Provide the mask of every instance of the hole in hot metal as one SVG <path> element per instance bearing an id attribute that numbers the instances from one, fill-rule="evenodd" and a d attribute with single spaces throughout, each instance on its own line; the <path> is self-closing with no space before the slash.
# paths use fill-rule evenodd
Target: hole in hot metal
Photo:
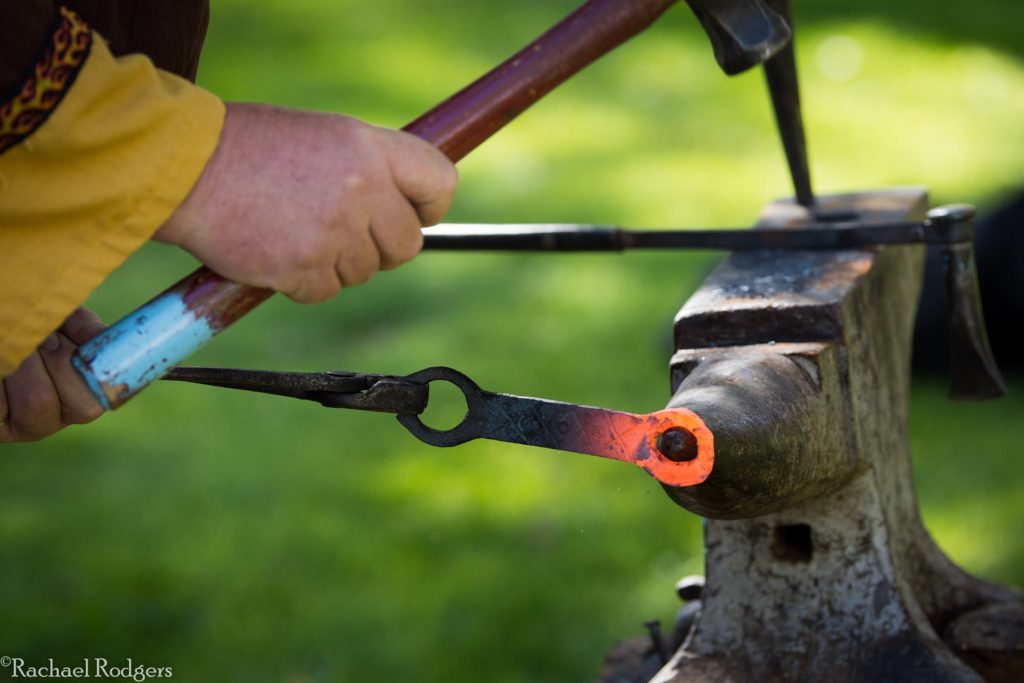
<path id="1" fill-rule="evenodd" d="M 775 527 L 771 550 L 774 557 L 780 560 L 790 562 L 810 562 L 813 549 L 811 527 L 806 524 L 791 524 L 789 525 L 779 525 Z"/>
<path id="2" fill-rule="evenodd" d="M 446 431 L 454 428 L 463 422 L 468 412 L 468 406 L 463 392 L 454 384 L 445 380 L 436 380 L 429 383 L 429 395 L 427 407 L 420 417 L 423 423 L 430 428 L 441 431 Z"/>

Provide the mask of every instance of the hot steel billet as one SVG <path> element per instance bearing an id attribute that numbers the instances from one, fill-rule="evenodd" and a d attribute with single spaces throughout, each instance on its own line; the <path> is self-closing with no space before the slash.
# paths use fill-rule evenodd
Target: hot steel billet
<path id="1" fill-rule="evenodd" d="M 462 373 L 446 367 L 433 367 L 405 376 L 405 380 L 427 384 L 438 381 L 451 382 L 463 392 L 468 410 L 462 421 L 450 430 L 428 428 L 416 414 L 397 415 L 398 421 L 415 437 L 427 444 L 442 447 L 456 446 L 479 438 L 556 450 L 569 451 L 627 462 L 643 469 L 665 486 L 683 489 L 705 482 L 714 467 L 714 435 L 697 413 L 682 406 L 647 414 L 635 414 L 595 407 L 486 391 Z"/>

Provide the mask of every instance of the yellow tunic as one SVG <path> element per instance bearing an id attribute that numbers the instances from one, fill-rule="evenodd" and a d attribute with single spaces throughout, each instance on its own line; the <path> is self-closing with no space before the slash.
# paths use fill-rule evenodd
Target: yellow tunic
<path id="1" fill-rule="evenodd" d="M 113 57 L 101 37 L 91 31 L 72 13 L 63 11 L 79 41 L 90 43 L 80 65 L 56 43 L 50 59 L 65 60 L 64 69 L 43 74 L 44 85 L 58 88 L 70 69 L 70 85 L 55 97 L 59 102 L 25 138 L 0 152 L 0 377 L 6 376 L 98 286 L 106 276 L 149 238 L 188 194 L 216 146 L 224 117 L 224 104 L 213 95 L 183 79 L 155 68 L 145 56 Z M 32 120 L 7 106 L 0 110 L 0 140 L 26 120 Z M 21 104 L 46 106 L 45 94 L 23 90 Z"/>

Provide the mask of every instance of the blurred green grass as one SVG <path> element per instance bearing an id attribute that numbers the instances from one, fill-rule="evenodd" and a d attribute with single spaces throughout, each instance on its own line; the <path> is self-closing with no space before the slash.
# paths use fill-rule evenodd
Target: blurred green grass
<path id="1" fill-rule="evenodd" d="M 0 650 L 29 660 L 133 657 L 190 681 L 558 681 L 591 679 L 607 647 L 648 618 L 672 616 L 674 579 L 701 570 L 699 520 L 671 504 L 647 475 L 613 463 L 485 442 L 439 451 L 417 443 L 387 416 L 346 413 L 286 400 L 179 385 L 160 385 L 120 412 L 38 444 L 6 447 L 0 459 Z M 400 374 L 439 363 L 459 367 L 486 388 L 644 412 L 665 405 L 671 317 L 714 262 L 713 257 L 675 254 L 524 256 L 429 255 L 321 307 L 303 308 L 275 299 L 194 358 L 200 364 L 303 370 L 341 368 Z M 756 72 L 728 80 L 717 71 L 692 16 L 678 8 L 647 33 L 566 85 L 465 161 L 452 221 L 574 221 L 667 226 L 748 225 L 766 202 L 789 191 L 761 79 Z M 822 192 L 905 184 L 928 184 L 936 201 L 973 201 L 985 208 L 1019 186 L 1024 175 L 1024 69 L 1016 33 L 1024 8 L 1008 0 L 965 14 L 959 2 L 841 2 L 797 3 L 798 43 L 814 176 Z M 398 127 L 505 56 L 575 6 L 573 1 L 225 1 L 216 2 L 199 81 L 222 96 L 348 113 Z M 988 578 L 1024 585 L 1024 553 L 1021 451 L 1024 379 L 1014 378 L 1010 398 L 982 405 L 949 404 L 940 380 L 923 379 L 914 386 L 911 431 L 916 478 L 926 522 L 955 561 Z M 189 257 L 156 245 L 141 250 L 89 302 L 109 320 L 118 316 L 194 267 Z"/>

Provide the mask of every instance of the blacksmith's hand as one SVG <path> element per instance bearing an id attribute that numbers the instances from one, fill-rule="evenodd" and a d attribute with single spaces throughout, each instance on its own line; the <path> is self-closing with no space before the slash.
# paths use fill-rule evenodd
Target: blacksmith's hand
<path id="1" fill-rule="evenodd" d="M 0 443 L 39 440 L 73 424 L 83 424 L 93 421 L 104 412 L 89 392 L 70 363 L 71 354 L 82 344 L 106 328 L 94 313 L 84 308 L 79 308 L 53 333 L 10 375 L 0 382 Z"/>
<path id="2" fill-rule="evenodd" d="M 408 133 L 372 126 L 350 117 L 251 104 L 229 104 L 218 147 L 188 197 L 156 234 L 156 239 L 182 246 L 218 274 L 238 282 L 277 290 L 302 303 L 328 301 L 342 289 L 368 281 L 379 270 L 391 269 L 413 258 L 422 247 L 421 227 L 438 222 L 450 206 L 458 176 L 452 163 L 433 146 Z"/>

